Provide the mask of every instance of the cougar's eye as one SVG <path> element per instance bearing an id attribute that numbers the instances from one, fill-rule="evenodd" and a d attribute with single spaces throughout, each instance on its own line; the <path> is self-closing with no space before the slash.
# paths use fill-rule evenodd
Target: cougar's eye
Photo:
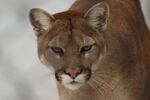
<path id="1" fill-rule="evenodd" d="M 63 48 L 55 47 L 51 47 L 51 49 L 54 53 L 59 54 L 64 54 L 64 53 L 62 49 Z"/>
<path id="2" fill-rule="evenodd" d="M 85 45 L 87 46 L 83 46 L 80 51 L 82 54 L 82 52 L 86 52 L 90 50 L 91 50 L 91 49 L 93 45 Z"/>

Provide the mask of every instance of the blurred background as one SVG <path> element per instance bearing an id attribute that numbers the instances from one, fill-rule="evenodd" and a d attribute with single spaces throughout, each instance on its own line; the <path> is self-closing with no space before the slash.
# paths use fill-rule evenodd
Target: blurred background
<path id="1" fill-rule="evenodd" d="M 0 0 L 0 100 L 58 100 L 58 96 L 56 87 L 54 77 L 48 70 L 48 69 L 39 62 L 37 55 L 36 42 L 36 38 L 33 31 L 28 19 L 28 13 L 31 8 L 37 7 L 42 8 L 46 10 L 50 13 L 52 14 L 58 12 L 67 10 L 69 7 L 75 0 Z M 150 27 L 150 0 L 141 0 L 141 2 L 146 20 L 147 23 Z"/>

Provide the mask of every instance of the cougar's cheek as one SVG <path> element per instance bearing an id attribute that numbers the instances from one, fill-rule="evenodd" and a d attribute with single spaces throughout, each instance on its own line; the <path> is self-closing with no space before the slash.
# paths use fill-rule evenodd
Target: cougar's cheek
<path id="1" fill-rule="evenodd" d="M 75 80 L 76 81 L 82 83 L 86 82 L 86 75 L 84 74 L 82 74 L 78 76 L 77 77 Z"/>
<path id="2" fill-rule="evenodd" d="M 46 59 L 44 55 L 40 55 L 39 58 L 42 63 L 43 64 L 47 67 L 48 67 L 51 73 L 54 73 L 55 71 L 53 67 Z"/>
<path id="3" fill-rule="evenodd" d="M 72 82 L 73 80 L 70 76 L 63 74 L 62 77 L 62 84 L 67 84 Z"/>

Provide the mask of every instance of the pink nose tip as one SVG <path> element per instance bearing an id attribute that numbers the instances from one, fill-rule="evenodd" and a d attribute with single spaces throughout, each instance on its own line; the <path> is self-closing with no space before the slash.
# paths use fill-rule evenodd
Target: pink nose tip
<path id="1" fill-rule="evenodd" d="M 69 75 L 71 78 L 75 78 L 77 75 L 81 73 L 81 70 L 78 68 L 70 68 L 66 69 L 65 73 Z"/>

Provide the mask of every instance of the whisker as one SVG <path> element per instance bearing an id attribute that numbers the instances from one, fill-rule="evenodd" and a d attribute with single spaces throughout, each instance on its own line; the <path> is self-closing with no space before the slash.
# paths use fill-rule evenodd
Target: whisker
<path id="1" fill-rule="evenodd" d="M 116 85 L 118 84 L 118 80 L 113 78 L 114 77 L 107 74 L 101 73 L 94 73 L 91 78 L 90 82 L 89 83 L 92 88 L 96 91 L 104 97 L 102 98 L 107 98 L 107 96 L 105 92 L 107 92 L 107 91 L 109 88 L 109 92 L 110 91 L 120 98 L 120 99 L 125 100 L 125 98 L 121 95 L 114 93 L 114 91 L 117 86 Z M 107 83 L 109 82 L 105 80 L 113 81 L 113 83 L 111 82 L 112 83 Z M 107 87 L 108 89 L 106 89 Z M 116 84 L 113 84 L 114 83 Z"/>
<path id="2" fill-rule="evenodd" d="M 94 78 L 97 83 L 102 83 L 108 87 L 112 90 L 113 90 L 113 87 L 107 82 L 102 78 L 100 77 L 93 77 L 93 80 Z"/>
<path id="3" fill-rule="evenodd" d="M 105 87 L 104 87 L 102 82 L 101 81 L 102 84 L 99 84 L 101 83 L 96 80 L 96 79 L 92 79 L 94 86 L 98 86 L 95 88 L 99 91 L 97 92 L 100 92 L 102 95 L 104 99 L 106 95 L 104 95 L 105 93 Z"/>
<path id="4" fill-rule="evenodd" d="M 97 92 L 95 93 L 101 94 L 99 95 L 104 96 L 103 92 L 99 89 L 101 88 L 96 87 L 95 83 L 96 82 L 93 81 L 89 82 L 89 84 L 92 88 L 93 89 Z"/>
<path id="5" fill-rule="evenodd" d="M 100 79 L 104 81 L 107 80 L 113 81 L 113 83 L 116 83 L 114 85 L 118 83 L 118 80 L 115 78 L 109 75 L 101 74 L 96 74 L 92 77 L 97 77 L 95 78 Z M 107 83 L 108 83 L 108 82 L 107 81 Z"/>

